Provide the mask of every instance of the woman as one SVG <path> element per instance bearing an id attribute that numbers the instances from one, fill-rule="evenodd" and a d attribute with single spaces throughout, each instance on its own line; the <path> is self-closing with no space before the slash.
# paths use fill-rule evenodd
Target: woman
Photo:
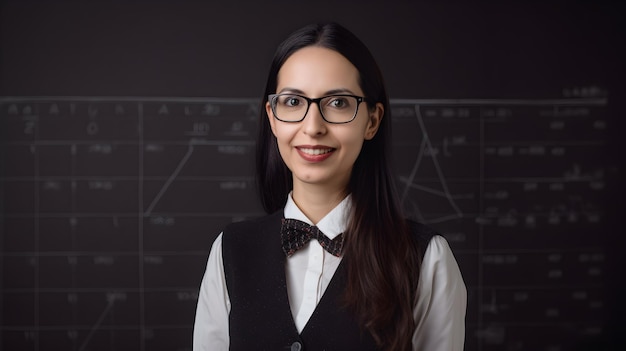
<path id="1" fill-rule="evenodd" d="M 390 170 L 389 160 L 391 119 L 388 98 L 380 71 L 368 48 L 349 31 L 333 22 L 304 27 L 295 32 L 278 47 L 269 73 L 260 121 L 257 149 L 257 177 L 263 205 L 268 215 L 262 218 L 228 225 L 213 244 L 200 291 L 194 331 L 194 350 L 378 350 L 463 350 L 466 290 L 456 262 L 445 239 L 426 227 L 403 218 Z"/>

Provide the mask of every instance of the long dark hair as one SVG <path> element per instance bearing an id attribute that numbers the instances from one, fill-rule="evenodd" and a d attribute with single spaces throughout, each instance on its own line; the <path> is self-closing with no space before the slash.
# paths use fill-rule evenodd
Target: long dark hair
<path id="1" fill-rule="evenodd" d="M 417 244 L 411 238 L 409 227 L 402 214 L 400 203 L 391 174 L 390 158 L 391 124 L 389 101 L 380 69 L 367 47 L 352 33 L 336 23 L 322 23 L 307 26 L 295 32 L 278 46 L 269 73 L 261 107 L 257 145 L 257 181 L 262 203 L 266 212 L 272 213 L 284 207 L 287 196 L 293 185 L 291 173 L 282 160 L 264 108 L 268 94 L 275 93 L 278 73 L 285 61 L 296 51 L 307 46 L 318 46 L 334 50 L 348 59 L 359 71 L 359 84 L 372 110 L 378 102 L 384 106 L 384 113 L 378 132 L 372 140 L 366 140 L 354 165 L 347 191 L 351 194 L 353 204 L 344 238 L 344 263 L 347 269 L 347 282 L 344 294 L 346 306 L 351 309 L 362 327 L 368 330 L 380 347 L 389 350 L 410 350 L 415 323 L 412 315 L 419 272 L 420 259 Z"/>

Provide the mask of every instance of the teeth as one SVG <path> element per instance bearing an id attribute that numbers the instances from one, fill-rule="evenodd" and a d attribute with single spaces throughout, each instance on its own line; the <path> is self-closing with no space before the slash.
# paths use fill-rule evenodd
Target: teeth
<path id="1" fill-rule="evenodd" d="M 328 153 L 332 151 L 332 149 L 316 149 L 304 148 L 300 148 L 301 151 L 307 154 L 312 155 L 320 155 Z"/>

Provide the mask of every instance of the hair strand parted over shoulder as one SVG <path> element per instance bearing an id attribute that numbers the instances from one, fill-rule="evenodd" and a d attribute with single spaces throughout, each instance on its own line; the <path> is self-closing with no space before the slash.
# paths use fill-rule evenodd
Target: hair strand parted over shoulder
<path id="1" fill-rule="evenodd" d="M 348 220 L 348 228 L 344 234 L 344 264 L 347 269 L 347 282 L 344 294 L 345 305 L 352 311 L 362 327 L 368 330 L 381 348 L 388 350 L 410 350 L 412 336 L 415 326 L 412 313 L 419 274 L 420 257 L 417 243 L 412 240 L 409 227 L 402 213 L 391 171 L 390 161 L 391 123 L 389 101 L 381 72 L 369 49 L 352 33 L 336 23 L 330 22 L 310 25 L 296 31 L 278 46 L 269 72 L 261 107 L 256 154 L 257 185 L 264 208 L 269 214 L 282 209 L 293 185 L 291 173 L 282 160 L 264 108 L 268 95 L 276 92 L 278 72 L 286 60 L 296 51 L 307 46 L 320 46 L 338 52 L 354 65 L 359 73 L 359 83 L 371 109 L 379 102 L 384 106 L 384 114 L 377 134 L 370 140 L 366 140 L 353 168 L 347 191 L 351 194 L 353 204 Z"/>

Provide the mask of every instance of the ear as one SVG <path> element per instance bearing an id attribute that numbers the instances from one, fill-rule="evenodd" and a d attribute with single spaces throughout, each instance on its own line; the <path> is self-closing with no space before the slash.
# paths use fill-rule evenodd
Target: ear
<path id="1" fill-rule="evenodd" d="M 273 112 L 270 105 L 269 100 L 265 105 L 266 113 L 273 135 L 276 136 L 275 128 L 276 120 L 274 117 Z"/>
<path id="2" fill-rule="evenodd" d="M 364 138 L 366 140 L 371 140 L 376 134 L 379 128 L 382 119 L 384 114 L 384 107 L 382 103 L 377 103 L 374 109 L 369 112 L 369 119 L 368 124 L 365 131 Z"/>

